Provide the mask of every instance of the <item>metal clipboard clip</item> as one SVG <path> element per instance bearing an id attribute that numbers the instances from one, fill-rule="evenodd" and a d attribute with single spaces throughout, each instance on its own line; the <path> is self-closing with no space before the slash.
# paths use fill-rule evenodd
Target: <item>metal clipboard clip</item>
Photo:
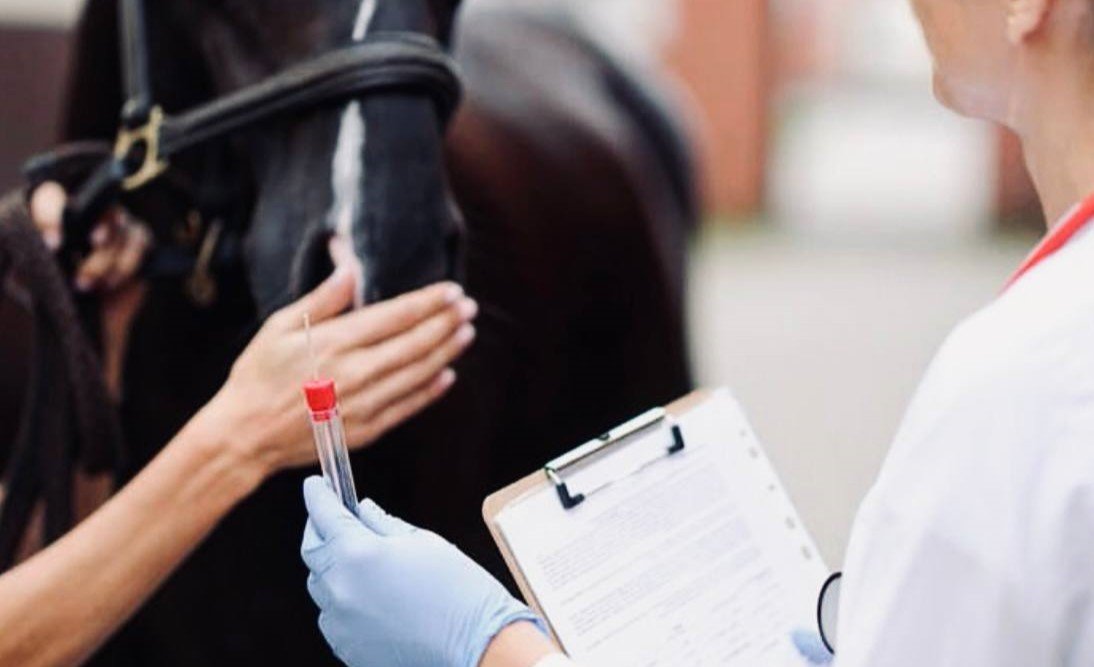
<path id="1" fill-rule="evenodd" d="M 567 469 L 603 453 L 608 449 L 624 441 L 661 425 L 667 423 L 673 440 L 663 454 L 656 455 L 636 468 L 632 474 L 658 461 L 676 454 L 684 450 L 686 446 L 682 430 L 676 419 L 663 408 L 655 408 L 592 440 L 564 455 L 551 461 L 543 468 L 548 479 L 554 486 L 562 506 L 566 510 L 573 509 L 585 501 L 586 497 L 618 480 L 611 480 L 584 492 L 573 492 L 561 474 Z"/>

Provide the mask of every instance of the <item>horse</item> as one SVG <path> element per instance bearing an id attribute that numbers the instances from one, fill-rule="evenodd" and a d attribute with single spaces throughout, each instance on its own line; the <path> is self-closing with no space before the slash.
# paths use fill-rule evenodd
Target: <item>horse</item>
<path id="1" fill-rule="evenodd" d="M 192 279 L 150 278 L 145 300 L 129 331 L 119 407 L 126 451 L 120 482 L 146 464 L 224 380 L 232 361 L 264 315 L 311 287 L 332 268 L 325 248 L 332 235 L 348 239 L 361 266 L 360 300 L 368 303 L 453 274 L 481 304 L 478 341 L 458 366 L 459 383 L 443 401 L 353 459 L 358 488 L 395 513 L 444 535 L 501 577 L 505 571 L 478 514 L 484 495 L 614 424 L 691 388 L 684 325 L 684 270 L 687 233 L 698 215 L 689 148 L 667 99 L 651 80 L 612 57 L 559 8 L 518 2 L 458 8 L 459 0 L 296 0 L 160 0 L 147 6 L 148 66 L 156 102 L 169 112 L 221 96 L 327 51 L 391 31 L 421 33 L 449 46 L 462 72 L 465 98 L 446 133 L 436 102 L 418 91 L 396 90 L 331 102 L 257 125 L 178 156 L 164 182 L 128 197 L 125 204 L 153 226 L 159 244 L 183 247 L 200 256 L 215 229 L 222 248 L 230 237 L 240 259 L 201 268 L 216 289 L 195 290 Z M 274 478 L 228 517 L 91 664 L 223 665 L 336 664 L 316 628 L 297 551 L 303 520 L 299 471 Z M 90 0 L 79 24 L 64 133 L 67 139 L 111 139 L 117 128 L 124 83 L 119 73 L 117 1 Z"/>

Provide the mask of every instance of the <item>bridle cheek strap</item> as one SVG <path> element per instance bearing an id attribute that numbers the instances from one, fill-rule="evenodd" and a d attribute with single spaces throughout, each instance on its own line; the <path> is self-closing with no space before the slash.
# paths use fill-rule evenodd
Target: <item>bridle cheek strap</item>
<path id="1" fill-rule="evenodd" d="M 332 51 L 177 115 L 168 115 L 156 105 L 141 111 L 146 95 L 137 84 L 129 92 L 138 96 L 127 102 L 113 153 L 97 164 L 70 200 L 65 213 L 66 249 L 79 254 L 86 253 L 91 224 L 122 192 L 140 189 L 163 173 L 173 155 L 272 119 L 289 117 L 321 106 L 381 92 L 426 94 L 437 105 L 439 123 L 445 125 L 460 102 L 462 87 L 455 63 L 435 40 L 417 33 L 391 32 L 377 33 L 356 44 Z M 40 174 L 57 167 L 57 154 L 50 154 L 30 160 L 24 170 L 32 183 L 41 179 Z"/>

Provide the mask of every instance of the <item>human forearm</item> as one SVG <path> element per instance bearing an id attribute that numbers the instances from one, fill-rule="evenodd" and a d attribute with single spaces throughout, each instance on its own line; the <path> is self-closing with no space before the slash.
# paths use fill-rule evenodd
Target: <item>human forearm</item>
<path id="1" fill-rule="evenodd" d="M 237 502 L 250 493 L 260 482 L 265 472 L 243 455 L 241 443 L 226 442 L 207 413 L 200 414 L 146 468 L 102 508 L 53 545 L 0 578 L 0 666 L 41 667 L 78 664 L 90 654 L 134 612 Z"/>
<path id="2" fill-rule="evenodd" d="M 235 364 L 224 388 L 135 479 L 91 517 L 51 547 L 0 578 L 0 667 L 47 667 L 76 664 L 92 652 L 137 609 L 239 500 L 253 491 L 269 473 L 314 461 L 314 448 L 297 383 L 310 374 L 304 350 L 304 315 L 310 316 L 319 362 L 334 373 L 342 392 L 347 439 L 358 446 L 372 441 L 445 393 L 455 376 L 445 369 L 472 340 L 475 305 L 455 285 L 438 285 L 340 317 L 336 316 L 352 302 L 353 285 L 350 274 L 337 274 L 308 295 L 270 318 Z"/>
<path id="3" fill-rule="evenodd" d="M 77 664 L 88 656 L 150 596 L 231 508 L 275 471 L 315 462 L 315 451 L 298 384 L 320 366 L 339 383 L 347 441 L 353 448 L 365 446 L 435 401 L 451 386 L 456 376 L 449 367 L 473 340 L 477 305 L 454 283 L 435 285 L 345 315 L 356 292 L 353 272 L 342 270 L 296 302 L 271 315 L 234 365 L 227 383 L 209 405 L 125 488 L 73 531 L 25 563 L 0 576 L 0 666 L 38 667 Z M 58 187 L 41 187 L 35 196 L 34 217 L 48 243 L 60 246 L 64 192 Z M 100 259 L 114 257 L 120 273 L 107 270 L 90 277 L 87 262 L 80 268 L 83 278 L 106 281 L 108 287 L 133 275 L 141 253 L 123 244 L 98 249 Z M 104 315 L 104 321 L 115 326 L 104 338 L 124 340 L 125 322 Z M 307 340 L 315 356 L 302 354 Z M 109 343 L 105 360 L 109 369 L 111 356 Z M 311 323 L 310 337 L 305 332 L 305 320 Z"/>
<path id="4" fill-rule="evenodd" d="M 517 622 L 505 628 L 492 640 L 482 658 L 480 667 L 537 667 L 547 657 L 553 655 L 561 655 L 557 647 L 546 638 L 533 624 L 526 622 Z"/>

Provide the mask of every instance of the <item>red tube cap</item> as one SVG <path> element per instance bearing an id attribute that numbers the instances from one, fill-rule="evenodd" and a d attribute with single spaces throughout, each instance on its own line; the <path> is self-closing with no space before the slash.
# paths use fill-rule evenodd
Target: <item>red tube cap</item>
<path id="1" fill-rule="evenodd" d="M 309 408 L 313 412 L 324 412 L 334 409 L 336 405 L 336 395 L 335 384 L 333 380 L 326 379 L 311 381 L 304 385 L 304 391 Z"/>

